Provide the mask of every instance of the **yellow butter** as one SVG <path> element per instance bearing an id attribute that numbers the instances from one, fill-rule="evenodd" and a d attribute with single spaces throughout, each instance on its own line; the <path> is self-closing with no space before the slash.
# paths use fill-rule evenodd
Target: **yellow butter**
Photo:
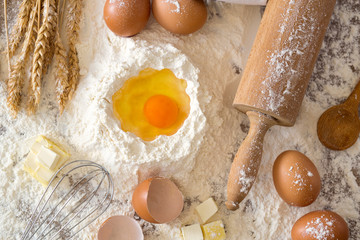
<path id="1" fill-rule="evenodd" d="M 25 160 L 24 165 L 24 170 L 25 170 L 30 173 L 32 174 L 38 167 L 38 164 L 36 162 L 36 156 L 34 152 L 30 151 Z"/>
<path id="2" fill-rule="evenodd" d="M 44 185 L 47 185 L 51 179 L 55 172 L 43 167 L 39 167 L 34 173 L 37 180 Z"/>
<path id="3" fill-rule="evenodd" d="M 33 177 L 43 185 L 46 186 L 54 173 L 53 171 L 48 170 L 37 163 L 36 159 L 36 155 L 31 151 L 30 151 L 24 163 L 24 170 L 26 171 Z"/>
<path id="4" fill-rule="evenodd" d="M 51 170 L 54 170 L 58 163 L 58 161 L 60 158 L 60 156 L 55 152 L 44 146 L 41 146 L 40 150 L 36 156 L 37 158 L 38 163 Z"/>
<path id="5" fill-rule="evenodd" d="M 35 141 L 31 147 L 30 150 L 32 152 L 36 155 L 38 154 L 40 150 L 43 145 L 39 142 Z"/>
<path id="6" fill-rule="evenodd" d="M 192 224 L 194 225 L 186 226 L 181 228 L 182 235 L 184 240 L 204 240 L 203 235 L 200 224 Z"/>
<path id="7" fill-rule="evenodd" d="M 207 222 L 218 210 L 218 208 L 215 202 L 212 198 L 209 198 L 198 206 L 195 209 L 200 219 L 202 224 Z"/>
<path id="8" fill-rule="evenodd" d="M 204 236 L 204 240 L 222 240 L 226 239 L 226 235 L 223 223 L 221 220 L 219 220 L 214 222 L 213 222 L 203 225 L 202 228 Z"/>
<path id="9" fill-rule="evenodd" d="M 45 186 L 48 184 L 52 177 L 56 172 L 70 157 L 68 153 L 63 150 L 58 146 L 54 143 L 45 137 L 41 135 L 36 138 L 34 143 L 31 147 L 28 155 L 25 160 L 24 165 L 24 170 L 26 171 L 38 181 Z M 50 154 L 43 154 L 48 150 Z"/>
<path id="10" fill-rule="evenodd" d="M 54 143 L 45 137 L 41 135 L 36 139 L 36 142 L 38 142 L 44 146 L 58 154 L 60 157 L 60 158 L 55 168 L 59 169 L 69 158 L 71 156 Z"/>

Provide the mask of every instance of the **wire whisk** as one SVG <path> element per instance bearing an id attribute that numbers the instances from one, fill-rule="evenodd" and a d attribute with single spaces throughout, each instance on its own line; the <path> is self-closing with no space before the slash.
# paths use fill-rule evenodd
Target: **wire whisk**
<path id="1" fill-rule="evenodd" d="M 68 163 L 61 168 L 55 173 L 35 209 L 25 229 L 22 240 L 29 240 L 34 239 L 38 240 L 47 239 L 71 239 L 82 230 L 97 219 L 100 215 L 104 213 L 110 205 L 113 198 L 114 188 L 112 179 L 108 171 L 102 166 L 94 162 L 86 160 L 77 160 Z"/>

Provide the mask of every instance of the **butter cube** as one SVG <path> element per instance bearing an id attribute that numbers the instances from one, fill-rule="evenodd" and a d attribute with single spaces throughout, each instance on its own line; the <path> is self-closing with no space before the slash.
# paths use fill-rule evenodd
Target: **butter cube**
<path id="1" fill-rule="evenodd" d="M 221 220 L 217 220 L 219 221 L 212 222 L 202 226 L 202 228 L 204 236 L 204 240 L 222 240 L 226 239 L 226 235 L 223 223 Z"/>
<path id="2" fill-rule="evenodd" d="M 36 155 L 32 152 L 30 151 L 25 160 L 24 167 L 24 169 L 30 173 L 32 173 L 36 171 L 38 167 L 37 163 L 36 162 Z"/>
<path id="3" fill-rule="evenodd" d="M 199 224 L 194 224 L 189 226 L 183 227 L 182 226 L 181 230 L 183 237 L 184 240 L 203 240 L 203 234 L 201 228 Z"/>
<path id="4" fill-rule="evenodd" d="M 196 207 L 196 211 L 201 221 L 201 223 L 206 223 L 218 210 L 218 208 L 215 202 L 212 198 L 209 198 L 198 206 Z"/>
<path id="5" fill-rule="evenodd" d="M 38 164 L 36 160 L 36 155 L 32 152 L 30 151 L 25 161 L 24 166 L 24 170 L 26 171 L 38 181 L 45 186 L 48 184 L 55 172 L 48 169 Z"/>
<path id="6" fill-rule="evenodd" d="M 37 137 L 36 142 L 38 142 L 42 145 L 46 147 L 56 153 L 60 156 L 60 158 L 56 167 L 56 168 L 60 168 L 69 158 L 70 157 L 68 153 L 67 153 L 59 147 L 54 143 L 45 137 L 41 135 Z"/>
<path id="7" fill-rule="evenodd" d="M 31 145 L 30 151 L 34 153 L 35 155 L 39 153 L 40 150 L 43 145 L 39 142 L 35 141 L 32 146 Z"/>
<path id="8" fill-rule="evenodd" d="M 57 165 L 58 161 L 60 157 L 57 153 L 44 146 L 42 146 L 41 145 L 40 150 L 36 156 L 39 163 L 45 167 L 51 170 L 54 170 Z"/>
<path id="9" fill-rule="evenodd" d="M 25 160 L 24 166 L 24 170 L 26 171 L 38 181 L 45 186 L 47 185 L 55 173 L 69 158 L 69 154 L 67 153 L 55 144 L 40 134 L 36 139 L 34 143 L 31 147 L 28 155 Z"/>
<path id="10" fill-rule="evenodd" d="M 46 186 L 48 184 L 55 172 L 50 170 L 43 167 L 39 167 L 35 172 L 36 175 L 34 177 L 41 183 Z"/>

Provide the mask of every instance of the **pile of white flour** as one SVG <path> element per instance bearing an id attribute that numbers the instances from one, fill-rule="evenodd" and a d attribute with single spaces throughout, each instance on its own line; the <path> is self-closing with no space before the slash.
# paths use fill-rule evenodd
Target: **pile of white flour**
<path id="1" fill-rule="evenodd" d="M 165 30 L 151 17 L 147 26 L 141 33 L 131 38 L 119 38 L 108 30 L 102 18 L 103 1 L 84 1 L 84 14 L 81 25 L 80 42 L 78 46 L 81 69 L 81 81 L 74 98 L 62 116 L 58 115 L 54 92 L 54 68 L 50 68 L 44 79 L 41 106 L 36 115 L 29 117 L 22 111 L 16 120 L 11 118 L 6 107 L 6 86 L 3 80 L 7 77 L 6 56 L 1 54 L 0 64 L 0 166 L 0 239 L 12 238 L 18 239 L 24 229 L 29 216 L 44 188 L 21 169 L 32 137 L 42 133 L 63 146 L 72 156 L 71 160 L 82 159 L 93 160 L 106 167 L 112 175 L 115 187 L 114 202 L 106 213 L 80 234 L 78 239 L 96 239 L 97 230 L 103 221 L 113 215 L 125 215 L 134 216 L 142 226 L 146 240 L 180 239 L 180 226 L 197 222 L 194 209 L 198 204 L 212 196 L 220 208 L 214 219 L 223 219 L 228 239 L 261 240 L 290 239 L 290 229 L 298 218 L 312 210 L 330 209 L 342 215 L 349 224 L 352 239 L 360 239 L 360 191 L 359 164 L 353 160 L 359 158 L 360 142 L 345 152 L 333 152 L 325 149 L 316 138 L 316 122 L 323 110 L 336 102 L 329 99 L 345 98 L 356 81 L 357 71 L 350 72 L 345 68 L 340 68 L 347 62 L 341 58 L 330 58 L 325 49 L 316 72 L 320 79 L 330 78 L 335 73 L 346 81 L 321 82 L 313 80 L 305 99 L 296 125 L 291 128 L 272 127 L 265 139 L 263 161 L 258 178 L 248 196 L 235 212 L 226 211 L 225 205 L 227 177 L 234 154 L 248 131 L 248 119 L 231 105 L 254 34 L 259 23 L 260 11 L 259 7 L 249 7 L 218 3 L 216 11 L 214 6 L 209 7 L 209 20 L 201 30 L 189 36 L 173 35 Z M 188 83 L 187 92 L 191 99 L 191 113 L 181 129 L 174 136 L 162 136 L 151 142 L 144 142 L 132 134 L 121 131 L 112 111 L 111 96 L 130 77 L 147 67 L 158 69 L 169 68 L 180 78 L 186 79 Z M 301 208 L 291 207 L 280 199 L 273 185 L 271 173 L 273 161 L 281 152 L 290 149 L 296 149 L 306 154 L 318 168 L 323 181 L 322 191 L 317 201 L 309 207 Z M 134 212 L 131 205 L 132 193 L 138 182 L 155 175 L 170 177 L 178 185 L 184 196 L 185 201 L 184 210 L 178 219 L 168 224 L 156 225 L 141 220 Z M 338 6 L 336 14 L 339 24 L 348 25 L 353 36 L 359 36 L 359 28 L 349 22 L 351 17 L 360 17 L 346 7 Z M 351 61 L 360 66 L 360 54 L 352 50 Z M 5 42 L 1 31 L 0 46 L 4 50 Z M 334 36 L 336 29 L 330 29 L 328 36 Z M 345 48 L 339 42 L 333 49 Z"/>

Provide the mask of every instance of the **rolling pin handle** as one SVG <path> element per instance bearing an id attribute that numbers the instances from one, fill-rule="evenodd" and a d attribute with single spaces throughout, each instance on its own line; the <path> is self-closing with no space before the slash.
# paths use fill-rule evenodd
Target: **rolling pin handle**
<path id="1" fill-rule="evenodd" d="M 235 157 L 231 167 L 227 188 L 227 200 L 225 204 L 229 210 L 235 210 L 239 208 L 239 204 L 247 195 L 255 181 L 260 164 L 262 156 L 263 141 L 266 133 L 270 127 L 276 124 L 276 120 L 268 115 L 254 111 L 248 111 L 247 114 L 250 120 L 250 127 L 248 135 L 242 143 Z"/>

